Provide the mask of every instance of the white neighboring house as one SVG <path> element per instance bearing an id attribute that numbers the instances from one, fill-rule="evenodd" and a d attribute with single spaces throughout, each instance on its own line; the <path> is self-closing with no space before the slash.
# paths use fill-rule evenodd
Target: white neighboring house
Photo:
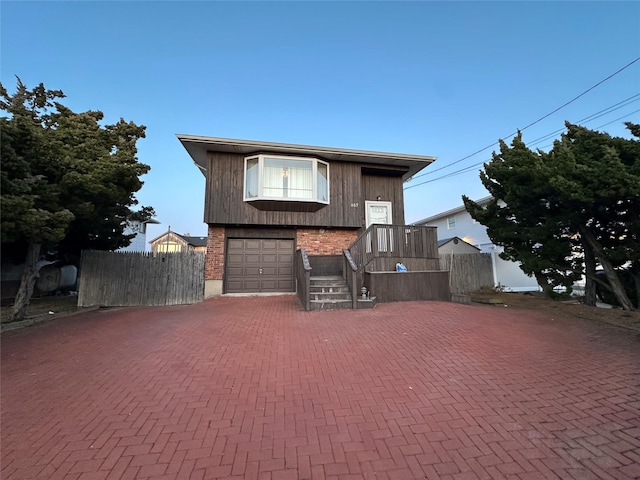
<path id="1" fill-rule="evenodd" d="M 129 246 L 118 249 L 117 252 L 144 252 L 147 248 L 147 243 L 146 239 L 147 227 L 148 224 L 157 224 L 161 223 L 154 219 L 150 219 L 143 222 L 136 220 L 127 220 L 123 233 L 126 235 L 135 234 L 135 237 L 133 237 Z"/>
<path id="2" fill-rule="evenodd" d="M 419 226 L 437 226 L 437 236 L 439 241 L 447 238 L 458 237 L 466 242 L 479 248 L 482 253 L 490 253 L 492 257 L 494 282 L 494 287 L 501 288 L 507 291 L 539 291 L 540 288 L 534 277 L 526 275 L 520 268 L 518 262 L 506 261 L 499 257 L 499 253 L 503 251 L 503 247 L 494 245 L 489 237 L 485 226 L 475 221 L 463 205 L 431 216 L 413 223 Z M 488 196 L 475 201 L 482 206 L 488 204 L 492 197 Z"/>

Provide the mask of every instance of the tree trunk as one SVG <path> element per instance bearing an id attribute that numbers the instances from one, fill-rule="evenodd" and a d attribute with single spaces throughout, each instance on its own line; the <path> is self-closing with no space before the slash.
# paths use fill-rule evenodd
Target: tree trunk
<path id="1" fill-rule="evenodd" d="M 553 289 L 549 283 L 546 276 L 539 272 L 534 272 L 534 276 L 538 284 L 542 289 L 545 297 L 549 298 L 553 298 L 553 293 L 554 293 Z"/>
<path id="2" fill-rule="evenodd" d="M 596 260 L 592 249 L 588 242 L 582 241 L 585 267 L 585 293 L 584 304 L 591 306 L 596 306 L 596 284 L 595 280 L 596 268 Z"/>
<path id="3" fill-rule="evenodd" d="M 12 312 L 10 317 L 10 321 L 19 321 L 24 319 L 33 291 L 38 275 L 38 271 L 36 265 L 40 254 L 41 244 L 30 242 L 28 246 L 24 270 L 20 286 L 15 299 Z"/>
<path id="4" fill-rule="evenodd" d="M 583 238 L 589 245 L 592 249 L 595 256 L 603 268 L 612 291 L 621 307 L 625 310 L 636 310 L 629 299 L 622 284 L 609 260 L 605 255 L 601 245 L 589 228 L 585 226 L 580 226 L 580 232 Z"/>
<path id="5" fill-rule="evenodd" d="M 634 281 L 635 287 L 635 306 L 636 308 L 640 308 L 640 275 L 637 275 L 633 274 Z"/>

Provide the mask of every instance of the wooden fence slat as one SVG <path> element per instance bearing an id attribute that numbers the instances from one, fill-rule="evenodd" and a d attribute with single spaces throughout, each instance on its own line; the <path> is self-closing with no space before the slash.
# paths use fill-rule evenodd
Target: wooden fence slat
<path id="1" fill-rule="evenodd" d="M 204 272 L 205 256 L 204 252 L 183 252 L 164 254 L 125 252 L 83 251 L 81 258 L 78 305 L 83 307 L 98 305 L 102 306 L 171 305 L 195 303 L 204 300 Z"/>
<path id="2" fill-rule="evenodd" d="M 440 255 L 440 269 L 449 271 L 451 294 L 457 294 L 470 293 L 478 290 L 483 287 L 489 286 L 492 287 L 494 283 L 493 276 L 493 270 L 491 254 L 487 253 L 455 254 L 446 253 Z"/>

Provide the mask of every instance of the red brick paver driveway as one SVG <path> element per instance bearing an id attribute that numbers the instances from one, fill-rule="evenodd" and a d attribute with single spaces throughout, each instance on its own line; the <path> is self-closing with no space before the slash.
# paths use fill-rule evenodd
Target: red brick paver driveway
<path id="1" fill-rule="evenodd" d="M 2 479 L 199 479 L 234 478 L 283 480 L 318 479 L 591 479 L 631 479 L 640 477 L 640 340 L 624 331 L 586 321 L 551 319 L 546 315 L 494 307 L 422 302 L 381 305 L 370 311 L 300 312 L 295 296 L 250 298 L 220 298 L 192 306 L 101 310 L 2 335 Z"/>

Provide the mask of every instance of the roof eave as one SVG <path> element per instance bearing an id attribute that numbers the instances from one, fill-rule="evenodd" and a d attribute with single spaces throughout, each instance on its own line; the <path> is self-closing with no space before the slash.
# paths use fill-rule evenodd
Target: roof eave
<path id="1" fill-rule="evenodd" d="M 448 216 L 461 212 L 466 211 L 466 209 L 464 205 L 454 208 L 431 216 L 412 223 L 412 225 L 423 225 Z M 493 198 L 492 196 L 488 196 L 474 201 L 482 206 L 487 203 Z"/>
<path id="2" fill-rule="evenodd" d="M 248 154 L 264 151 L 282 154 L 294 155 L 317 156 L 328 160 L 365 163 L 407 167 L 408 171 L 402 176 L 405 182 L 437 159 L 433 156 L 427 156 L 336 148 L 245 140 L 177 134 L 177 137 L 202 173 L 206 176 L 207 156 L 208 151 L 216 152 Z"/>

